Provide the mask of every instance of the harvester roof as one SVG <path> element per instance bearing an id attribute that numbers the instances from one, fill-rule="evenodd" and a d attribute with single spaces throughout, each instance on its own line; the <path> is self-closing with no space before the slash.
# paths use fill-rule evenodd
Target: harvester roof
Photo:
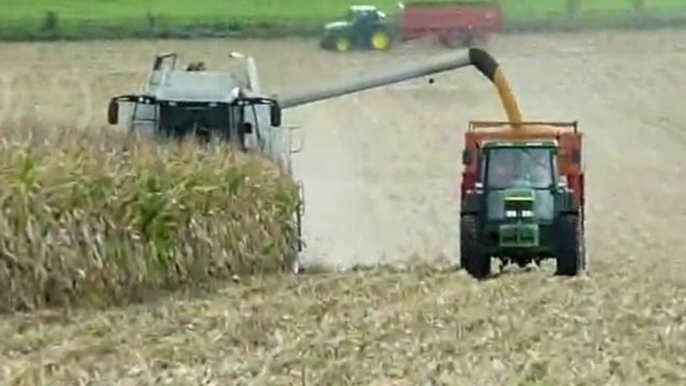
<path id="1" fill-rule="evenodd" d="M 245 86 L 232 72 L 217 72 L 195 71 L 172 70 L 165 73 L 160 83 L 150 87 L 146 93 L 147 94 L 154 97 L 158 100 L 175 101 L 200 102 L 221 102 L 228 103 L 234 100 L 237 96 L 237 88 Z"/>

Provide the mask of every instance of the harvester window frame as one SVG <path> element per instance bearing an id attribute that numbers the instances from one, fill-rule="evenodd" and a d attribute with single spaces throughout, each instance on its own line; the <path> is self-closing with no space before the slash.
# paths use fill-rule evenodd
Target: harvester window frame
<path id="1" fill-rule="evenodd" d="M 255 136 L 256 142 L 258 148 L 263 149 L 264 143 L 262 136 L 260 124 L 257 112 L 257 107 L 256 109 L 257 104 L 251 104 L 250 109 L 253 115 L 254 123 L 251 128 L 252 129 L 250 132 L 246 132 L 246 134 L 251 134 Z M 251 124 L 247 120 L 245 116 L 241 119 L 243 119 L 244 123 Z"/>
<path id="2" fill-rule="evenodd" d="M 159 120 L 158 112 L 159 111 L 155 110 L 154 118 L 150 119 L 135 119 L 136 115 L 139 104 L 154 105 L 157 103 L 156 99 L 150 96 L 133 94 L 128 94 L 124 95 L 121 95 L 111 98 L 110 105 L 114 104 L 118 105 L 123 102 L 128 103 L 133 103 L 133 107 L 131 113 L 130 112 L 129 124 L 132 125 L 137 122 L 147 122 L 154 123 Z M 108 121 L 112 124 L 110 117 L 108 117 Z M 118 106 L 117 109 L 118 112 Z"/>

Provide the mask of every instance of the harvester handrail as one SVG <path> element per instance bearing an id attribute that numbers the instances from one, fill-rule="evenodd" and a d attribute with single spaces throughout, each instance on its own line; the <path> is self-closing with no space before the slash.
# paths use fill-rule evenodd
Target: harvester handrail
<path id="1" fill-rule="evenodd" d="M 171 69 L 173 69 L 176 67 L 176 63 L 178 58 L 178 54 L 174 51 L 169 51 L 171 52 L 167 52 L 156 55 L 155 62 L 154 60 L 153 70 L 158 70 L 164 60 L 168 58 L 172 58 L 172 62 Z"/>
<path id="2" fill-rule="evenodd" d="M 574 132 L 578 132 L 578 121 L 524 121 L 520 122 L 498 121 L 473 120 L 469 122 L 468 131 L 475 131 L 481 128 L 492 128 L 506 126 L 549 126 L 561 128 L 573 128 Z"/>

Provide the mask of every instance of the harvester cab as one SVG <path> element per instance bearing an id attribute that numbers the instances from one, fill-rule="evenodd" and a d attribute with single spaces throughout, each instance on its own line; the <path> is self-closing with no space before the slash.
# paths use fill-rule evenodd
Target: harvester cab
<path id="1" fill-rule="evenodd" d="M 120 105 L 127 106 L 126 125 L 131 132 L 148 135 L 160 139 L 181 139 L 193 136 L 205 144 L 215 138 L 228 142 L 243 151 L 263 153 L 290 172 L 290 158 L 283 155 L 287 152 L 282 142 L 291 142 L 290 133 L 281 132 L 281 108 L 275 99 L 261 95 L 255 65 L 251 58 L 244 59 L 244 68 L 233 68 L 228 71 L 207 71 L 203 62 L 190 63 L 183 69 L 177 69 L 177 54 L 171 53 L 156 56 L 146 83 L 140 93 L 116 96 L 109 101 L 108 122 L 114 125 L 120 122 Z"/>
<path id="2" fill-rule="evenodd" d="M 490 274 L 492 257 L 500 258 L 504 266 L 512 262 L 522 267 L 532 262 L 539 264 L 543 259 L 554 258 L 557 264 L 557 275 L 575 275 L 585 268 L 583 172 L 581 168 L 581 133 L 578 132 L 576 122 L 524 122 L 513 128 L 508 122 L 472 122 L 465 136 L 466 149 L 463 154 L 464 169 L 461 190 L 461 215 L 460 224 L 461 244 L 460 263 L 473 277 L 484 278 Z"/>

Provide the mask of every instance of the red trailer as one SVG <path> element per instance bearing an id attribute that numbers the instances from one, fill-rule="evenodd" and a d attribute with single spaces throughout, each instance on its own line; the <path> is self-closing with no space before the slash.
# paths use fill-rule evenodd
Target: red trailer
<path id="1" fill-rule="evenodd" d="M 436 37 L 443 45 L 453 48 L 459 46 L 471 46 L 484 43 L 491 34 L 501 32 L 503 25 L 500 5 L 494 2 L 466 2 L 462 1 L 444 2 L 416 1 L 399 5 L 400 11 L 393 20 L 389 20 L 384 13 L 373 6 L 365 5 L 353 5 L 349 9 L 345 20 L 328 23 L 324 28 L 324 35 L 319 43 L 322 48 L 343 52 L 354 48 L 359 49 L 388 50 L 394 41 L 404 42 L 427 37 Z"/>
<path id="2" fill-rule="evenodd" d="M 485 2 L 413 2 L 400 5 L 402 11 L 400 17 L 400 23 L 403 41 L 411 40 L 424 37 L 428 35 L 436 35 L 444 45 L 449 47 L 464 46 L 471 46 L 476 43 L 484 43 L 491 34 L 501 32 L 503 27 L 501 9 L 497 3 Z"/>

